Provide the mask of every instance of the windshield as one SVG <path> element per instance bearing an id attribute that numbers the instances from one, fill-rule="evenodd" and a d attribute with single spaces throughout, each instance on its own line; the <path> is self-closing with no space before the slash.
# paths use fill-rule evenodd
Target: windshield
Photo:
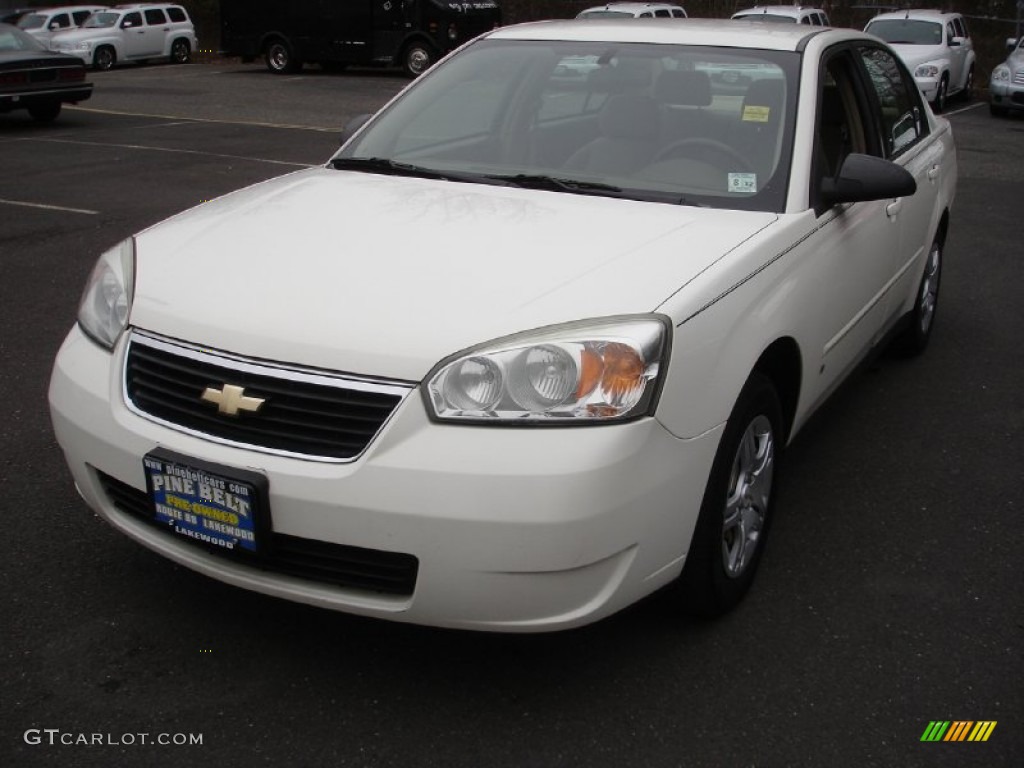
<path id="1" fill-rule="evenodd" d="M 0 28 L 0 52 L 43 51 L 47 51 L 47 47 L 30 35 L 15 27 L 11 26 Z"/>
<path id="2" fill-rule="evenodd" d="M 607 18 L 634 18 L 634 14 L 629 12 L 606 10 L 599 10 L 595 11 L 585 11 L 579 14 L 578 18 L 584 19 Z"/>
<path id="3" fill-rule="evenodd" d="M 91 15 L 82 26 L 85 28 L 107 28 L 115 26 L 120 17 L 120 13 L 106 12 L 98 12 Z"/>
<path id="4" fill-rule="evenodd" d="M 741 16 L 733 16 L 734 19 L 746 21 L 759 21 L 777 23 L 797 23 L 797 18 L 790 16 L 786 16 L 775 14 L 761 13 L 751 14 Z"/>
<path id="5" fill-rule="evenodd" d="M 335 168 L 385 172 L 554 189 L 565 192 L 749 210 L 781 211 L 785 200 L 795 107 L 798 53 L 648 44 L 486 40 L 474 44 L 418 81 L 335 157 Z"/>
<path id="6" fill-rule="evenodd" d="M 17 23 L 18 27 L 25 30 L 42 28 L 48 17 L 40 14 L 27 14 L 19 19 Z"/>
<path id="7" fill-rule="evenodd" d="M 891 19 L 870 22 L 864 30 L 870 34 L 874 35 L 891 44 L 905 44 L 934 46 L 943 44 L 943 28 L 941 24 L 936 22 L 906 19 Z"/>

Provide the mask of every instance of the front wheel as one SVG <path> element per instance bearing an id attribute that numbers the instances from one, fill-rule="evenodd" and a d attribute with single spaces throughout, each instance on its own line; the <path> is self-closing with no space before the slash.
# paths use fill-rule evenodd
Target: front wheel
<path id="1" fill-rule="evenodd" d="M 784 440 L 782 409 L 778 395 L 770 379 L 755 371 L 745 384 L 729 417 L 711 472 L 683 571 L 676 585 L 686 613 L 710 617 L 724 614 L 740 602 L 752 584 L 769 529 L 777 479 L 777 466 Z"/>
<path id="2" fill-rule="evenodd" d="M 290 46 L 287 42 L 281 39 L 271 40 L 265 51 L 265 60 L 267 68 L 275 74 L 285 74 L 300 71 L 302 67 L 302 62 L 296 59 Z"/>
<path id="3" fill-rule="evenodd" d="M 940 81 L 935 98 L 932 103 L 933 111 L 938 114 L 944 111 L 947 105 L 948 93 L 948 78 L 944 75 Z"/>
<path id="4" fill-rule="evenodd" d="M 942 266 L 942 243 L 938 237 L 933 243 L 927 257 L 924 271 L 919 287 L 914 307 L 910 314 L 909 323 L 895 340 L 897 350 L 906 356 L 915 356 L 921 354 L 926 349 L 931 335 L 937 309 Z"/>
<path id="5" fill-rule="evenodd" d="M 94 51 L 93 62 L 93 66 L 96 70 L 103 71 L 108 71 L 116 64 L 116 53 L 112 47 L 108 46 L 102 46 Z"/>
<path id="6" fill-rule="evenodd" d="M 419 41 L 411 42 L 404 50 L 401 59 L 403 70 L 408 77 L 415 78 L 421 75 L 435 63 L 437 56 L 433 48 L 427 44 Z"/>
<path id="7" fill-rule="evenodd" d="M 177 39 L 172 44 L 170 56 L 170 62 L 174 64 L 186 64 L 190 59 L 191 51 L 191 47 L 188 41 L 184 39 Z"/>
<path id="8" fill-rule="evenodd" d="M 37 122 L 47 123 L 55 120 L 61 112 L 62 104 L 60 101 L 47 101 L 33 104 L 27 107 L 30 117 Z"/>

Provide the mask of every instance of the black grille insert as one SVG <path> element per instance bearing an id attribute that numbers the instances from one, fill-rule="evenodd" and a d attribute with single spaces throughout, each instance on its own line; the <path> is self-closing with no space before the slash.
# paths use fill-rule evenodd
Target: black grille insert
<path id="1" fill-rule="evenodd" d="M 350 460 L 361 454 L 409 390 L 407 385 L 362 381 L 306 372 L 282 369 L 186 348 L 135 334 L 131 341 L 126 359 L 125 384 L 128 401 L 139 411 L 176 426 L 249 447 L 329 460 Z M 264 400 L 257 411 L 242 411 L 234 415 L 220 413 L 216 404 L 202 399 L 208 387 L 221 392 L 227 384 L 243 388 L 245 396 Z"/>
<path id="2" fill-rule="evenodd" d="M 418 570 L 418 559 L 412 555 L 342 545 L 276 533 L 271 534 L 271 545 L 265 554 L 257 556 L 240 549 L 232 551 L 173 534 L 155 521 L 151 501 L 146 493 L 101 472 L 96 472 L 102 487 L 109 500 L 118 510 L 144 521 L 178 540 L 203 548 L 215 554 L 259 569 L 335 586 L 396 596 L 410 596 L 414 591 Z"/>

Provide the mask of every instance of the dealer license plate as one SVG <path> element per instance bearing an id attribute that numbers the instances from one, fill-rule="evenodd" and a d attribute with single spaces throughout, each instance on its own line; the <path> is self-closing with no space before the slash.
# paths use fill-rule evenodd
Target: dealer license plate
<path id="1" fill-rule="evenodd" d="M 144 459 L 149 495 L 154 507 L 155 519 L 177 534 L 205 544 L 231 551 L 247 550 L 254 553 L 259 551 L 265 534 L 263 522 L 266 495 L 266 478 L 255 473 L 224 468 L 160 450 L 148 454 Z"/>

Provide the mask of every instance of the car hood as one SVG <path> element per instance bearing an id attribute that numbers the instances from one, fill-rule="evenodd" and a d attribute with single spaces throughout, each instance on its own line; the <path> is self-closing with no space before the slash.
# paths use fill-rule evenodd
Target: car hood
<path id="1" fill-rule="evenodd" d="M 116 32 L 116 27 L 109 27 L 105 28 L 81 28 L 54 33 L 50 38 L 50 45 L 54 46 L 60 43 L 69 43 L 73 44 L 81 41 L 90 40 L 102 37 L 109 37 L 112 33 Z"/>
<path id="2" fill-rule="evenodd" d="M 135 294 L 130 321 L 136 327 L 234 353 L 295 364 L 407 380 L 421 380 L 440 359 L 468 347 L 520 331 L 573 320 L 652 311 L 726 253 L 777 218 L 776 214 L 729 211 L 413 178 L 400 178 L 318 168 L 290 174 L 194 208 L 138 235 Z"/>
<path id="3" fill-rule="evenodd" d="M 53 66 L 67 66 L 71 64 L 82 65 L 81 60 L 76 57 L 65 54 L 46 51 L 2 51 L 0 55 L 0 69 L 7 68 L 25 68 L 26 64 L 31 68 L 41 68 Z"/>
<path id="4" fill-rule="evenodd" d="M 948 48 L 944 46 L 890 44 L 891 47 L 905 64 L 912 74 L 917 66 L 929 62 L 948 58 Z"/>

